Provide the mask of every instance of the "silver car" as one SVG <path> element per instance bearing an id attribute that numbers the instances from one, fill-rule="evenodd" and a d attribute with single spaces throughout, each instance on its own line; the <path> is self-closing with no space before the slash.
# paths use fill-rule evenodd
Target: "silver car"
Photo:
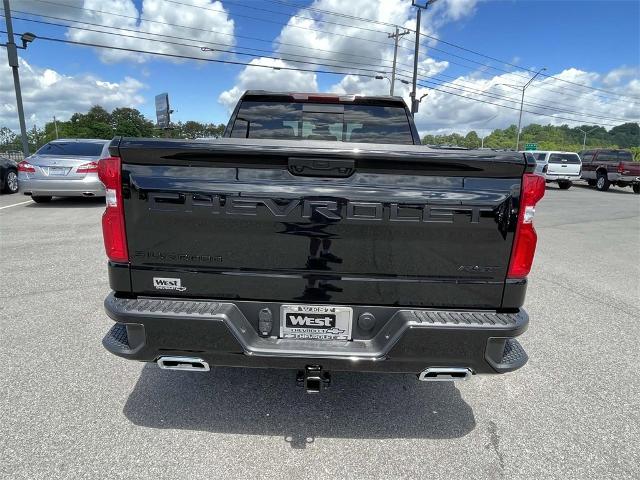
<path id="1" fill-rule="evenodd" d="M 18 178 L 21 191 L 26 195 L 30 195 L 33 200 L 38 203 L 50 201 L 53 196 L 82 196 L 86 197 L 105 196 L 104 188 L 98 177 L 97 168 L 97 161 L 108 156 L 108 140 L 88 139 L 63 139 L 50 142 L 40 148 L 37 152 L 18 164 Z"/>

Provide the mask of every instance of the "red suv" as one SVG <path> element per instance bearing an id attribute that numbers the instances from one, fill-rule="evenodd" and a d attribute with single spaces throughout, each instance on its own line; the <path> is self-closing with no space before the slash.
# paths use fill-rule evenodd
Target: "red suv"
<path id="1" fill-rule="evenodd" d="M 582 173 L 581 178 L 587 180 L 588 184 L 595 187 L 601 191 L 607 191 L 611 185 L 616 185 L 620 187 L 632 186 L 634 193 L 640 194 L 640 162 L 634 162 L 632 153 L 628 150 L 609 149 L 582 150 L 579 154 L 582 161 Z"/>

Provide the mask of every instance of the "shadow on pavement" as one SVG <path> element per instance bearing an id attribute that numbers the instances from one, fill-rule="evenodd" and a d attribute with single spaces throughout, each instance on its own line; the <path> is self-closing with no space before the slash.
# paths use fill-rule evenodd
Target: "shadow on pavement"
<path id="1" fill-rule="evenodd" d="M 594 187 L 584 184 L 574 183 L 574 187 L 585 190 L 592 190 L 596 193 L 601 194 L 611 194 L 609 193 L 618 194 L 630 194 L 635 195 L 631 187 L 623 187 L 611 186 L 609 190 L 605 192 L 600 192 Z"/>
<path id="2" fill-rule="evenodd" d="M 160 370 L 155 364 L 147 364 L 143 369 L 140 377 L 124 408 L 124 415 L 136 425 L 153 428 L 179 429 L 238 434 L 280 436 L 294 448 L 304 448 L 318 437 L 331 438 L 429 438 L 440 439 L 461 437 L 472 431 L 476 424 L 472 409 L 462 398 L 457 388 L 449 382 L 421 383 L 412 375 L 334 372 L 332 387 L 317 395 L 309 395 L 295 385 L 295 371 L 285 370 L 215 368 L 208 374 Z"/>
<path id="3" fill-rule="evenodd" d="M 54 197 L 49 203 L 37 203 L 33 202 L 24 206 L 27 208 L 89 208 L 104 207 L 105 203 L 104 197 Z M 30 197 L 25 196 L 25 200 Z"/>

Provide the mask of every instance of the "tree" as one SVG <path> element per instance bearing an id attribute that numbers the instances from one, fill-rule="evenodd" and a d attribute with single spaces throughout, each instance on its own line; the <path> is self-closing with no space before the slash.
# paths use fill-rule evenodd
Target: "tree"
<path id="1" fill-rule="evenodd" d="M 521 149 L 523 143 L 536 143 L 541 150 L 560 150 L 577 152 L 581 150 L 584 137 L 583 130 L 588 132 L 586 145 L 591 148 L 600 147 L 609 147 L 630 148 L 635 152 L 634 148 L 640 148 L 640 127 L 638 123 L 629 122 L 612 128 L 608 131 L 603 127 L 599 126 L 585 125 L 578 127 L 531 124 L 522 129 L 521 142 Z M 445 135 L 425 135 L 423 140 L 425 144 L 447 145 L 452 144 L 474 149 L 481 143 L 475 131 L 469 131 L 464 138 L 456 133 Z M 489 148 L 504 149 L 514 149 L 517 132 L 517 128 L 514 124 L 505 130 L 497 129 L 485 138 L 484 146 Z"/>
<path id="2" fill-rule="evenodd" d="M 464 146 L 468 148 L 476 148 L 480 147 L 481 143 L 481 141 L 478 135 L 475 131 L 471 130 L 473 131 L 468 132 L 464 139 L 463 143 L 463 147 Z"/>
<path id="3" fill-rule="evenodd" d="M 4 150 L 8 150 L 16 143 L 18 139 L 16 134 L 11 130 L 7 127 L 2 127 L 0 130 L 0 149 Z"/>
<path id="4" fill-rule="evenodd" d="M 111 124 L 114 135 L 118 135 L 130 137 L 150 137 L 154 136 L 154 126 L 152 122 L 148 120 L 136 109 L 125 107 L 114 109 L 111 115 Z"/>
<path id="5" fill-rule="evenodd" d="M 37 150 L 47 142 L 45 132 L 43 129 L 39 129 L 35 124 L 29 132 L 28 130 L 27 134 L 29 146 L 30 151 L 33 152 Z"/>

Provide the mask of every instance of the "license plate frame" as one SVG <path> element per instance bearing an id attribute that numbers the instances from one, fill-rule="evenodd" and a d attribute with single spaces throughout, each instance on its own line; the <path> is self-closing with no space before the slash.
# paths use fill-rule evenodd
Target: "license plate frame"
<path id="1" fill-rule="evenodd" d="M 344 341 L 352 340 L 353 311 L 352 307 L 327 305 L 290 304 L 280 306 L 280 338 L 288 339 L 329 341 L 333 340 Z"/>
<path id="2" fill-rule="evenodd" d="M 54 166 L 50 166 L 52 167 L 48 167 L 48 176 L 66 176 L 69 170 L 68 167 Z"/>

